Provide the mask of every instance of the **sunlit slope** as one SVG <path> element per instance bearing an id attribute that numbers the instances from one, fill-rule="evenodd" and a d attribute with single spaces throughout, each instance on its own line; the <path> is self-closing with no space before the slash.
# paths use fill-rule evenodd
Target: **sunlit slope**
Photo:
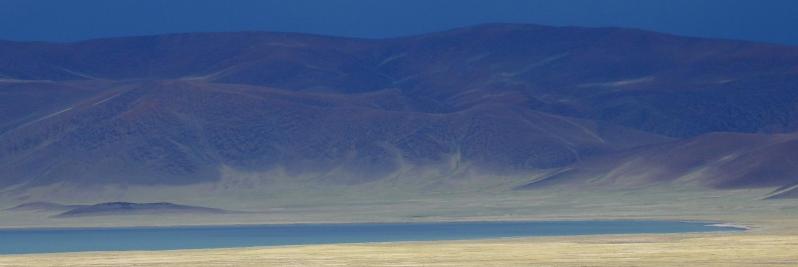
<path id="1" fill-rule="evenodd" d="M 541 178 L 519 188 L 526 189 L 545 188 L 558 185 L 567 185 L 583 187 L 602 187 L 635 188 L 656 185 L 693 185 L 721 189 L 762 188 L 773 188 L 773 193 L 765 197 L 776 198 L 795 197 L 795 187 L 798 183 L 798 158 L 795 153 L 798 149 L 798 134 L 760 134 L 714 133 L 693 138 L 637 148 L 588 160 Z"/>

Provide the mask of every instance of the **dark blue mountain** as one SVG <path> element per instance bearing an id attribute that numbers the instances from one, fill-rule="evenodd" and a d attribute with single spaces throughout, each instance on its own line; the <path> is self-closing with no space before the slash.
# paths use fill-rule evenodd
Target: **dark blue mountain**
<path id="1" fill-rule="evenodd" d="M 40 43 L 0 42 L 0 187 L 31 187 L 61 183 L 84 185 L 180 185 L 219 181 L 222 167 L 253 172 L 281 169 L 290 174 L 314 173 L 320 183 L 357 184 L 392 177 L 424 176 L 513 175 L 542 170 L 555 170 L 672 142 L 714 142 L 711 132 L 756 133 L 763 139 L 779 138 L 775 133 L 793 133 L 798 127 L 798 48 L 749 42 L 692 38 L 629 29 L 558 27 L 529 25 L 491 24 L 423 35 L 388 39 L 355 39 L 288 33 L 198 33 L 91 40 L 73 43 Z M 793 168 L 764 178 L 747 165 L 732 165 L 723 172 L 749 173 L 732 181 L 704 183 L 709 187 L 792 186 L 798 176 Z M 757 146 L 743 150 L 758 159 L 750 162 L 775 162 L 776 157 L 798 156 L 794 151 L 756 154 Z M 655 180 L 678 180 L 675 172 Z M 696 150 L 678 150 L 686 155 Z"/>

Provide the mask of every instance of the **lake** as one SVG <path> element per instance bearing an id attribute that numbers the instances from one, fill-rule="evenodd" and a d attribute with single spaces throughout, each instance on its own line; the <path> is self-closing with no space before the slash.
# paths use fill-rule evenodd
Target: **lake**
<path id="1" fill-rule="evenodd" d="M 454 240 L 541 236 L 559 236 L 605 234 L 656 233 L 710 232 L 715 231 L 730 231 L 741 230 L 736 228 L 712 226 L 708 223 L 665 221 L 534 221 L 530 222 L 462 222 L 440 223 L 380 223 L 358 224 L 306 224 L 238 226 L 157 227 L 117 228 L 41 229 L 18 229 L 0 230 L 0 254 L 44 253 L 61 252 L 189 249 L 220 248 L 312 244 L 412 241 Z"/>

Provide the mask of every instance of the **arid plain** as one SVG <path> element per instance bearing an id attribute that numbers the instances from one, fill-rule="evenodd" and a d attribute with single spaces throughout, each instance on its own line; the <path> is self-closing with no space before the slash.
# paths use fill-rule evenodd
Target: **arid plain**
<path id="1" fill-rule="evenodd" d="M 798 266 L 798 235 L 779 232 L 754 232 L 748 233 L 716 234 L 617 235 L 551 238 L 527 238 L 495 240 L 431 242 L 320 245 L 255 248 L 148 252 L 123 252 L 77 253 L 12 256 L 0 256 L 0 266 Z"/>

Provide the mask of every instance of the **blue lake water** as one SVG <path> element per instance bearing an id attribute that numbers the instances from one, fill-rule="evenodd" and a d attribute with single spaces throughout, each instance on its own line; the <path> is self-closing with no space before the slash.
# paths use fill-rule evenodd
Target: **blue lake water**
<path id="1" fill-rule="evenodd" d="M 486 222 L 355 224 L 315 224 L 231 226 L 117 228 L 45 229 L 22 229 L 0 230 L 0 254 L 68 252 L 92 251 L 159 250 L 239 247 L 314 244 L 376 242 L 454 240 L 537 236 L 558 236 L 604 234 L 703 232 L 740 230 L 734 228 L 710 226 L 706 223 L 665 221 L 537 221 L 535 222 Z"/>

